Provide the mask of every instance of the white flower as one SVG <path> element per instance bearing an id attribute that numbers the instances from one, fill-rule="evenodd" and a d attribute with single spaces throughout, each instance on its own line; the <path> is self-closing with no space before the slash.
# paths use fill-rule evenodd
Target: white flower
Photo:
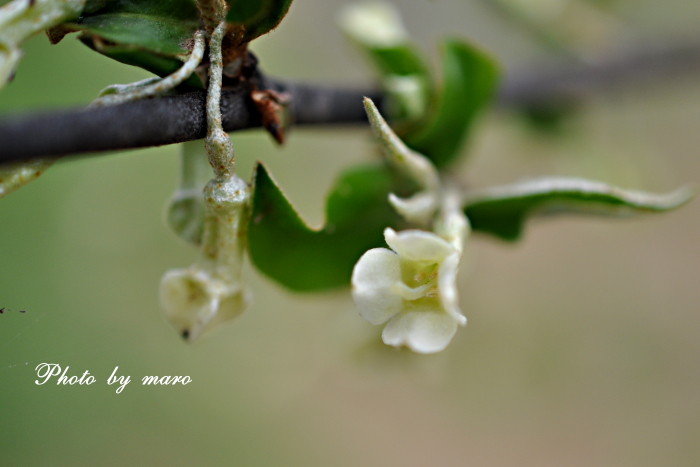
<path id="1" fill-rule="evenodd" d="M 388 227 L 384 232 L 386 242 L 391 249 L 377 248 L 367 251 L 358 261 L 352 273 L 353 298 L 361 315 L 373 324 L 386 324 L 382 334 L 383 342 L 396 347 L 405 345 L 417 353 L 432 353 L 444 350 L 454 335 L 458 325 L 465 325 L 467 321 L 459 309 L 456 287 L 456 276 L 465 238 L 469 230 L 469 223 L 461 208 L 461 189 L 450 184 L 443 185 L 437 170 L 430 160 L 407 147 L 391 129 L 370 99 L 364 98 L 364 105 L 372 128 L 390 165 L 416 183 L 419 191 L 409 198 L 400 198 L 393 193 L 389 195 L 389 203 L 405 220 L 434 231 L 408 230 L 398 233 Z"/>
<path id="2" fill-rule="evenodd" d="M 211 180 L 204 189 L 204 203 L 206 207 L 201 245 L 200 257 L 191 267 L 167 271 L 160 283 L 160 302 L 166 317 L 186 340 L 191 342 L 220 324 L 236 317 L 244 311 L 252 301 L 250 291 L 243 281 L 242 273 L 246 243 L 246 229 L 249 216 L 250 191 L 248 185 L 235 174 Z"/>
<path id="3" fill-rule="evenodd" d="M 352 276 L 352 295 L 360 314 L 372 324 L 386 324 L 382 336 L 384 343 L 394 346 L 405 345 L 417 353 L 432 353 L 444 350 L 454 335 L 458 325 L 466 325 L 466 320 L 459 308 L 455 281 L 461 252 L 461 241 L 450 242 L 433 233 L 419 230 L 407 230 L 398 233 L 388 227 L 384 232 L 386 243 L 393 249 L 377 248 L 367 251 L 355 265 Z M 463 229 L 461 239 L 467 233 Z"/>
<path id="4" fill-rule="evenodd" d="M 187 341 L 192 342 L 204 333 L 209 331 L 221 324 L 238 316 L 252 303 L 252 295 L 249 289 L 238 280 L 232 280 L 225 271 L 218 271 L 214 268 L 195 263 L 190 268 L 169 270 L 162 278 L 160 288 L 160 301 L 167 318 L 183 337 Z M 219 276 L 221 272 L 225 273 L 223 277 Z"/>

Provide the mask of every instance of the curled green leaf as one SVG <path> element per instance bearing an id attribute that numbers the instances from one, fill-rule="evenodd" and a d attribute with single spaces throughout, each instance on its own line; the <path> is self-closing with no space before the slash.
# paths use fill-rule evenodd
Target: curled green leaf
<path id="1" fill-rule="evenodd" d="M 622 217 L 646 213 L 664 212 L 678 207 L 689 201 L 695 195 L 694 191 L 686 187 L 667 194 L 655 194 L 641 191 L 625 190 L 604 183 L 576 178 L 550 177 L 529 180 L 505 186 L 492 187 L 470 194 L 464 201 L 464 211 L 470 221 L 473 230 L 491 234 L 508 241 L 515 241 L 520 237 L 526 221 L 533 216 L 571 213 L 603 215 Z"/>
<path id="2" fill-rule="evenodd" d="M 330 289 L 349 285 L 352 269 L 360 256 L 370 249 L 384 245 L 383 230 L 387 227 L 401 228 L 403 224 L 400 218 L 387 202 L 387 195 L 392 192 L 406 193 L 406 183 L 385 166 L 380 164 L 356 167 L 344 172 L 334 185 L 326 204 L 326 224 L 320 229 L 312 229 L 303 221 L 269 174 L 263 165 L 259 164 L 255 170 L 254 191 L 251 219 L 248 232 L 250 259 L 260 271 L 292 290 L 309 292 Z"/>
<path id="3" fill-rule="evenodd" d="M 433 111 L 427 118 L 420 129 L 405 135 L 405 140 L 408 146 L 425 155 L 434 162 L 437 167 L 443 167 L 454 161 L 459 155 L 463 143 L 476 117 L 490 102 L 495 94 L 499 77 L 498 65 L 487 55 L 458 39 L 448 39 L 443 42 L 442 50 L 443 68 L 443 84 Z"/>

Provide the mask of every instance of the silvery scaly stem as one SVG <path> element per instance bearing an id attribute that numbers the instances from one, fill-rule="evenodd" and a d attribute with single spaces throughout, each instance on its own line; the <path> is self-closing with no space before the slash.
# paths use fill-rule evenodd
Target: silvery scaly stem
<path id="1" fill-rule="evenodd" d="M 90 106 L 95 107 L 109 105 L 114 105 L 163 94 L 173 89 L 189 78 L 201 62 L 204 54 L 205 46 L 205 35 L 203 31 L 197 31 L 194 36 L 194 47 L 182 67 L 170 75 L 161 79 L 151 78 L 126 85 L 111 85 L 101 91 L 99 96 Z"/>
<path id="2" fill-rule="evenodd" d="M 190 268 L 168 271 L 162 279 L 160 292 L 161 304 L 167 317 L 186 340 L 193 341 L 203 333 L 243 312 L 251 302 L 251 294 L 242 281 L 242 270 L 244 254 L 247 244 L 247 227 L 250 214 L 250 196 L 248 184 L 235 175 L 233 146 L 227 134 L 223 131 L 220 106 L 222 75 L 222 43 L 226 30 L 226 22 L 221 20 L 212 33 L 209 40 L 210 56 L 209 82 L 207 92 L 207 136 L 204 142 L 209 162 L 216 176 L 205 186 L 204 193 L 205 212 L 200 257 Z M 225 14 L 225 5 L 216 12 Z M 203 17 L 201 2 L 197 2 Z M 191 185 L 192 179 L 183 180 Z"/>
<path id="3" fill-rule="evenodd" d="M 148 97 L 163 93 L 177 86 L 190 76 L 202 60 L 205 47 L 205 34 L 199 30 L 195 35 L 195 45 L 187 60 L 178 71 L 163 79 L 150 79 L 128 85 L 117 85 L 106 88 L 102 93 L 115 91 L 118 93 L 105 94 L 94 101 L 90 106 L 97 107 L 107 105 L 113 105 Z M 17 164 L 5 167 L 0 171 L 0 198 L 34 180 L 52 165 L 58 159 L 54 158 L 46 158 L 29 162 Z M 2 42 L 5 38 L 4 31 L 0 29 L 0 74 L 2 66 Z M 42 5 L 46 3 L 38 0 L 34 5 Z M 25 11 L 15 7 L 14 11 Z M 0 12 L 5 12 L 3 7 Z M 17 2 L 5 6 L 13 5 Z M 4 27 L 0 23 L 0 28 Z"/>
<path id="4" fill-rule="evenodd" d="M 224 0 L 197 0 L 196 5 L 208 34 L 212 35 L 217 26 L 219 26 L 221 22 L 225 21 L 227 10 L 228 12 L 228 7 Z"/>
<path id="5" fill-rule="evenodd" d="M 72 19 L 78 18 L 85 7 L 86 0 L 37 0 L 33 2 L 29 0 L 14 0 L 0 8 L 0 89 L 12 78 L 15 67 L 22 55 L 20 48 L 22 42 L 37 33 Z"/>
<path id="6" fill-rule="evenodd" d="M 235 172 L 233 147 L 229 137 L 222 127 L 222 119 L 220 105 L 223 68 L 222 57 L 222 43 L 226 30 L 226 22 L 222 21 L 213 32 L 209 42 L 210 52 L 209 82 L 207 96 L 207 136 L 205 140 L 205 145 L 210 163 L 217 177 L 225 177 Z"/>
<path id="7" fill-rule="evenodd" d="M 206 210 L 200 258 L 189 268 L 168 271 L 161 281 L 160 300 L 166 316 L 186 340 L 193 341 L 203 333 L 226 321 L 234 318 L 244 311 L 252 301 L 249 289 L 242 281 L 242 270 L 244 254 L 247 244 L 246 235 L 250 196 L 249 188 L 243 180 L 234 175 L 229 177 L 213 179 L 206 186 L 204 192 Z"/>
<path id="8" fill-rule="evenodd" d="M 37 178 L 54 163 L 56 159 L 37 159 L 30 161 L 17 164 L 13 164 L 5 166 L 0 166 L 0 198 L 5 196 Z"/>

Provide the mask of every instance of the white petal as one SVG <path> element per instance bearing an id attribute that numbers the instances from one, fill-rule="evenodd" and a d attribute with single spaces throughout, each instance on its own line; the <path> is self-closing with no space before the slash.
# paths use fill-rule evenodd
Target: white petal
<path id="1" fill-rule="evenodd" d="M 444 309 L 447 313 L 461 325 L 466 325 L 466 317 L 463 316 L 459 307 L 456 283 L 456 278 L 460 256 L 459 253 L 454 253 L 446 258 L 440 266 L 438 272 L 438 294 Z"/>
<path id="2" fill-rule="evenodd" d="M 207 289 L 206 284 L 195 272 L 189 269 L 168 270 L 160 282 L 160 302 L 167 319 L 185 338 L 189 340 L 192 328 L 197 316 L 206 316 L 211 314 L 216 303 Z"/>
<path id="3" fill-rule="evenodd" d="M 248 288 L 239 283 L 229 284 L 211 277 L 207 272 L 195 267 L 184 269 L 170 270 L 163 276 L 160 286 L 160 300 L 162 308 L 167 318 L 183 337 L 190 342 L 195 340 L 201 335 L 238 316 L 248 307 L 251 301 L 251 295 Z"/>
<path id="4" fill-rule="evenodd" d="M 373 324 L 382 324 L 401 311 L 403 304 L 403 299 L 392 291 L 392 286 L 401 280 L 400 258 L 396 253 L 384 248 L 376 248 L 368 251 L 359 259 L 353 270 L 351 282 L 352 286 L 352 297 L 362 317 Z"/>
<path id="5" fill-rule="evenodd" d="M 384 233 L 386 243 L 403 259 L 414 261 L 425 261 L 440 262 L 449 255 L 456 251 L 449 243 L 433 233 L 420 230 L 407 230 L 396 233 L 393 229 L 387 228 Z"/>
<path id="6" fill-rule="evenodd" d="M 225 293 L 218 296 L 218 306 L 215 313 L 211 315 L 208 319 L 200 321 L 201 327 L 191 334 L 190 340 L 196 339 L 199 335 L 204 334 L 237 317 L 252 304 L 252 293 L 248 287 L 243 288 L 235 291 L 229 290 Z"/>
<path id="7" fill-rule="evenodd" d="M 427 224 L 433 216 L 438 206 L 438 198 L 433 192 L 420 192 L 409 198 L 398 198 L 394 193 L 389 194 L 389 202 L 400 215 L 410 222 L 421 224 Z"/>
<path id="8" fill-rule="evenodd" d="M 457 330 L 457 323 L 451 316 L 441 311 L 435 310 L 414 310 L 400 313 L 388 322 L 383 331 L 382 338 L 387 345 L 398 346 L 405 345 L 417 353 L 434 353 L 443 350 L 449 343 Z"/>

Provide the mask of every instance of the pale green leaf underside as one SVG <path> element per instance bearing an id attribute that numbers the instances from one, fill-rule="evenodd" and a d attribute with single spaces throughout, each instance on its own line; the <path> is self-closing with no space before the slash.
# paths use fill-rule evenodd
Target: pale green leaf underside
<path id="1" fill-rule="evenodd" d="M 683 188 L 667 194 L 656 194 L 639 191 L 625 190 L 604 183 L 575 178 L 550 177 L 529 180 L 505 186 L 491 187 L 471 194 L 464 202 L 464 211 L 470 221 L 473 230 L 491 234 L 506 240 L 513 241 L 520 237 L 526 220 L 534 216 L 573 213 L 623 217 L 640 214 L 668 211 L 684 204 L 694 196 L 694 192 L 688 188 Z"/>

